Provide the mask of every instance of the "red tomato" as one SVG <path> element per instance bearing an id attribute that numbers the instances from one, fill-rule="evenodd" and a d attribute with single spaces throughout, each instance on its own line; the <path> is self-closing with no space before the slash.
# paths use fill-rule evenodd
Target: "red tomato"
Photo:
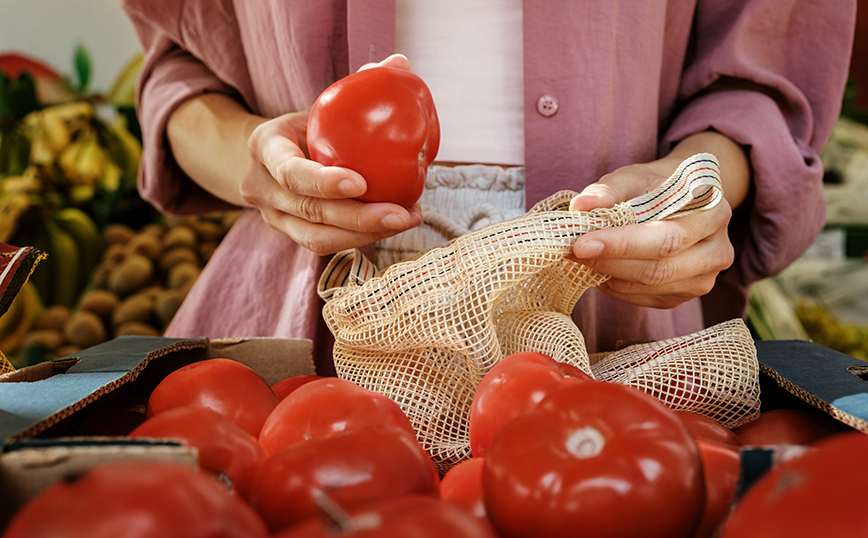
<path id="1" fill-rule="evenodd" d="M 317 375 L 298 375 L 283 380 L 275 384 L 271 387 L 277 398 L 281 401 L 299 387 L 314 380 L 322 379 L 322 377 Z"/>
<path id="2" fill-rule="evenodd" d="M 427 497 L 409 495 L 396 499 L 380 500 L 355 507 L 346 513 L 341 511 L 333 523 L 326 523 L 320 518 L 314 518 L 277 534 L 274 538 L 325 538 L 345 535 L 360 538 L 495 538 L 494 534 L 481 521 L 446 503 Z"/>
<path id="3" fill-rule="evenodd" d="M 258 437 L 263 424 L 279 401 L 266 381 L 254 370 L 236 361 L 223 358 L 215 358 L 194 363 L 174 371 L 164 378 L 152 393 L 148 401 L 147 415 L 151 416 L 169 409 L 184 406 L 195 406 L 209 408 L 226 417 L 240 426 L 254 437 Z"/>
<path id="4" fill-rule="evenodd" d="M 403 430 L 415 439 L 415 432 L 408 418 L 397 404 L 386 396 L 339 378 L 325 378 L 310 382 L 298 388 L 277 405 L 264 424 L 259 439 L 260 444 L 268 454 L 274 454 L 279 450 L 290 445 L 331 436 L 346 431 L 373 426 L 390 426 Z"/>
<path id="5" fill-rule="evenodd" d="M 404 431 L 386 427 L 379 428 L 370 427 L 340 433 L 332 436 L 290 446 L 273 455 L 259 468 L 249 501 L 265 520 L 273 533 L 317 514 L 318 510 L 313 497 L 317 490 L 327 492 L 334 501 L 345 507 L 374 499 L 396 497 L 411 493 L 438 496 L 439 476 L 433 462 L 418 442 Z"/>
<path id="6" fill-rule="evenodd" d="M 125 461 L 102 464 L 89 470 L 79 477 L 54 483 L 29 502 L 16 514 L 3 534 L 4 538 L 264 538 L 269 534 L 260 517 L 239 497 L 233 495 L 210 477 L 192 468 L 173 463 L 150 461 Z"/>
<path id="7" fill-rule="evenodd" d="M 460 462 L 448 470 L 443 476 L 440 487 L 440 494 L 443 501 L 459 507 L 480 518 L 486 518 L 483 490 L 482 478 L 484 463 L 484 457 L 475 457 Z"/>
<path id="8" fill-rule="evenodd" d="M 591 377 L 572 365 L 559 362 L 544 354 L 533 352 L 521 352 L 507 356 L 493 366 L 480 382 L 474 394 L 469 417 L 469 435 L 472 454 L 476 457 L 484 456 L 492 437 L 499 428 L 513 418 L 533 408 L 548 394 L 557 389 L 569 384 L 594 380 Z"/>
<path id="9" fill-rule="evenodd" d="M 704 439 L 695 439 L 701 457 L 705 487 L 705 505 L 700 523 L 694 538 L 711 538 L 727 516 L 738 486 L 741 466 L 739 449 L 735 447 L 711 442 Z"/>
<path id="10" fill-rule="evenodd" d="M 392 67 L 380 66 L 359 71 L 339 80 L 326 89 L 317 99 L 310 110 L 307 129 L 307 144 L 311 159 L 324 165 L 348 168 L 360 174 L 367 183 L 367 191 L 356 199 L 366 202 L 390 202 L 409 208 L 419 199 L 423 191 L 428 167 L 434 160 L 439 149 L 440 137 L 439 121 L 430 91 L 421 78 L 408 70 Z"/>
<path id="11" fill-rule="evenodd" d="M 128 435 L 132 437 L 162 438 L 175 440 L 186 446 L 195 447 L 198 451 L 199 466 L 221 478 L 228 478 L 232 486 L 242 497 L 247 498 L 257 470 L 266 458 L 266 454 L 258 444 L 256 439 L 235 423 L 210 409 L 195 407 L 181 407 L 167 410 L 150 418 Z"/>
<path id="12" fill-rule="evenodd" d="M 715 443 L 737 447 L 741 445 L 740 439 L 730 430 L 714 419 L 697 413 L 682 411 L 675 413 L 685 424 L 695 439 L 703 439 Z"/>
<path id="13" fill-rule="evenodd" d="M 794 445 L 808 445 L 840 431 L 835 421 L 820 411 L 816 412 L 796 409 L 776 409 L 762 412 L 756 420 L 733 430 L 744 446 L 751 445 L 755 446 L 789 444 Z"/>
<path id="14" fill-rule="evenodd" d="M 485 460 L 483 479 L 486 509 L 490 519 L 504 536 L 542 538 L 580 535 L 586 538 L 602 537 L 686 538 L 691 536 L 699 521 L 704 501 L 704 489 L 700 457 L 695 444 L 684 424 L 659 401 L 631 387 L 608 382 L 571 384 L 551 393 L 539 403 L 536 409 L 517 417 L 502 427 L 492 438 Z"/>
<path id="15" fill-rule="evenodd" d="M 803 455 L 778 464 L 756 482 L 741 498 L 720 534 L 720 538 L 753 538 L 836 537 L 857 537 L 868 536 L 868 512 L 863 508 L 868 497 L 868 468 L 861 464 L 868 453 L 868 436 L 862 433 L 852 432 L 836 434 L 819 442 Z"/>

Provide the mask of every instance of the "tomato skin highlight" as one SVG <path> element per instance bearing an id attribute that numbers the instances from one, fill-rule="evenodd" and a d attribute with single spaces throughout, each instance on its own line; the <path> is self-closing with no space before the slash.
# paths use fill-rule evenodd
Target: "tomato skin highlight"
<path id="1" fill-rule="evenodd" d="M 311 159 L 324 165 L 348 168 L 360 174 L 368 184 L 366 192 L 355 199 L 366 202 L 390 202 L 409 208 L 421 197 L 429 165 L 435 160 L 440 144 L 440 127 L 433 99 L 427 86 L 421 78 L 408 70 L 386 66 L 378 66 L 358 71 L 337 81 L 320 94 L 310 110 L 307 128 L 307 146 Z"/>
<path id="2" fill-rule="evenodd" d="M 369 427 L 390 426 L 402 430 L 415 440 L 415 432 L 409 419 L 398 405 L 386 396 L 370 390 L 343 379 L 329 377 L 307 383 L 296 389 L 276 406 L 264 423 L 259 438 L 260 445 L 270 455 L 288 446 L 336 435 L 346 431 Z"/>
<path id="3" fill-rule="evenodd" d="M 319 514 L 313 496 L 316 489 L 325 492 L 342 507 L 350 507 L 363 502 L 415 493 L 437 498 L 439 494 L 439 475 L 430 457 L 416 440 L 403 431 L 387 427 L 376 428 L 372 427 L 343 432 L 337 435 L 289 446 L 272 455 L 260 468 L 253 485 L 250 501 L 266 522 L 272 533 Z"/>
<path id="4" fill-rule="evenodd" d="M 845 537 L 868 536 L 868 514 L 863 507 L 868 496 L 868 471 L 862 463 L 868 453 L 868 436 L 860 432 L 848 432 L 833 435 L 815 444 L 804 454 L 776 465 L 751 486 L 740 499 L 719 535 L 720 538 L 783 538 L 824 536 Z"/>
<path id="5" fill-rule="evenodd" d="M 239 497 L 231 494 L 211 477 L 192 468 L 173 463 L 150 461 L 123 461 L 98 465 L 73 480 L 56 482 L 34 498 L 16 514 L 3 534 L 5 538 L 268 538 L 268 532 L 263 522 L 251 507 Z"/>
<path id="6" fill-rule="evenodd" d="M 258 437 L 263 424 L 279 401 L 266 381 L 253 369 L 234 360 L 222 358 L 214 358 L 193 363 L 174 371 L 164 378 L 153 391 L 148 401 L 146 415 L 149 417 L 168 409 L 185 406 L 197 406 L 211 409 L 236 423 L 253 436 Z"/>
<path id="7" fill-rule="evenodd" d="M 231 480 L 233 488 L 244 498 L 248 498 L 253 480 L 259 467 L 266 460 L 266 455 L 254 437 L 233 422 L 208 408 L 190 407 L 179 407 L 164 411 L 150 418 L 130 433 L 128 437 L 162 438 L 175 440 L 186 446 L 195 447 L 198 451 L 199 464 L 201 468 L 216 475 L 223 473 Z"/>
<path id="8" fill-rule="evenodd" d="M 582 382 L 593 381 L 592 377 L 571 365 L 559 362 L 547 355 L 535 352 L 518 352 L 505 357 L 491 368 L 478 385 L 474 395 L 469 416 L 469 434 L 471 450 L 474 457 L 484 457 L 492 438 L 498 429 L 513 418 L 532 409 L 548 394 L 557 389 L 567 385 Z"/>
<path id="9" fill-rule="evenodd" d="M 579 528 L 583 537 L 691 538 L 700 518 L 704 500 L 701 462 L 695 443 L 683 423 L 662 403 L 634 388 L 607 382 L 573 384 L 553 392 L 539 403 L 536 409 L 515 418 L 499 429 L 492 440 L 485 458 L 483 485 L 488 516 L 503 536 L 513 538 L 527 537 L 542 538 L 575 536 Z"/>

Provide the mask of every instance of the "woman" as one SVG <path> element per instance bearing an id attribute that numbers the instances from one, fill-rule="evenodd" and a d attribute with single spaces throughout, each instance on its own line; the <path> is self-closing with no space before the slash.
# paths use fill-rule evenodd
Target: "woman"
<path id="1" fill-rule="evenodd" d="M 715 154 L 720 161 L 726 201 L 711 211 L 670 221 L 598 231 L 581 237 L 573 248 L 576 258 L 614 278 L 583 296 L 573 314 L 591 352 L 613 348 L 622 339 L 659 339 L 691 333 L 718 322 L 745 315 L 750 283 L 779 272 L 805 250 L 823 225 L 822 166 L 818 156 L 838 115 L 853 34 L 855 1 L 840 2 L 832 9 L 822 2 L 791 0 L 653 0 L 648 2 L 543 0 L 484 2 L 361 1 L 357 0 L 232 2 L 123 0 L 122 4 L 138 33 L 147 54 L 137 104 L 145 138 L 139 186 L 144 197 L 168 213 L 187 214 L 247 207 L 208 265 L 166 333 L 171 336 L 275 336 L 312 338 L 320 373 L 331 373 L 328 332 L 321 320 L 316 283 L 330 253 L 379 241 L 381 246 L 410 236 L 428 214 L 449 208 L 399 206 L 351 201 L 365 190 L 364 178 L 349 170 L 322 166 L 304 158 L 306 110 L 330 83 L 372 61 L 410 69 L 404 51 L 431 88 L 442 118 L 477 118 L 470 122 L 443 123 L 444 166 L 432 170 L 433 184 L 441 174 L 463 176 L 468 162 L 492 165 L 474 169 L 470 183 L 509 174 L 519 193 L 521 211 L 559 189 L 580 190 L 570 209 L 585 210 L 631 199 L 664 181 L 684 158 L 701 151 Z M 499 120 L 469 135 L 484 144 L 477 151 L 463 152 L 457 137 L 494 114 Z M 480 74 L 473 86 L 455 73 Z"/>

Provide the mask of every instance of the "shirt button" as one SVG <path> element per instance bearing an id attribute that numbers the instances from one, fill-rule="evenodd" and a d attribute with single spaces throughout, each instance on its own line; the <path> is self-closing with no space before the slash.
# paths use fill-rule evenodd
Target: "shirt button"
<path id="1" fill-rule="evenodd" d="M 545 117 L 550 117 L 557 113 L 559 107 L 557 99 L 555 97 L 546 94 L 540 97 L 537 102 L 537 110 L 539 114 Z"/>

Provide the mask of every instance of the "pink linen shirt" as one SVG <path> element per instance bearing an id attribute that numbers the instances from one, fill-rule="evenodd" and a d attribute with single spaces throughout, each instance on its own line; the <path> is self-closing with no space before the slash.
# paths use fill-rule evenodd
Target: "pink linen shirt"
<path id="1" fill-rule="evenodd" d="M 658 310 L 621 303 L 592 288 L 579 300 L 574 316 L 591 352 L 612 349 L 621 339 L 660 339 L 687 334 L 745 314 L 750 283 L 780 272 L 808 247 L 824 223 L 821 151 L 837 118 L 847 73 L 855 22 L 855 0 L 587 0 L 523 0 L 525 152 L 527 207 L 559 189 L 579 190 L 620 166 L 654 160 L 688 134 L 711 129 L 724 133 L 748 150 L 753 182 L 747 201 L 733 213 L 729 234 L 737 254 L 733 266 L 721 274 L 712 293 L 672 309 Z M 307 108 L 329 84 L 367 62 L 380 60 L 394 52 L 395 0 L 185 0 L 120 0 L 146 51 L 137 104 L 144 135 L 144 151 L 139 180 L 141 195 L 169 214 L 192 214 L 232 209 L 187 178 L 174 161 L 165 134 L 168 117 L 182 101 L 205 92 L 220 92 L 235 97 L 254 113 L 270 117 Z M 319 372 L 331 374 L 330 335 L 323 322 L 315 285 L 328 258 L 315 255 L 265 224 L 256 209 L 245 211 L 215 253 L 167 331 L 169 337 L 281 336 L 313 339 Z"/>

